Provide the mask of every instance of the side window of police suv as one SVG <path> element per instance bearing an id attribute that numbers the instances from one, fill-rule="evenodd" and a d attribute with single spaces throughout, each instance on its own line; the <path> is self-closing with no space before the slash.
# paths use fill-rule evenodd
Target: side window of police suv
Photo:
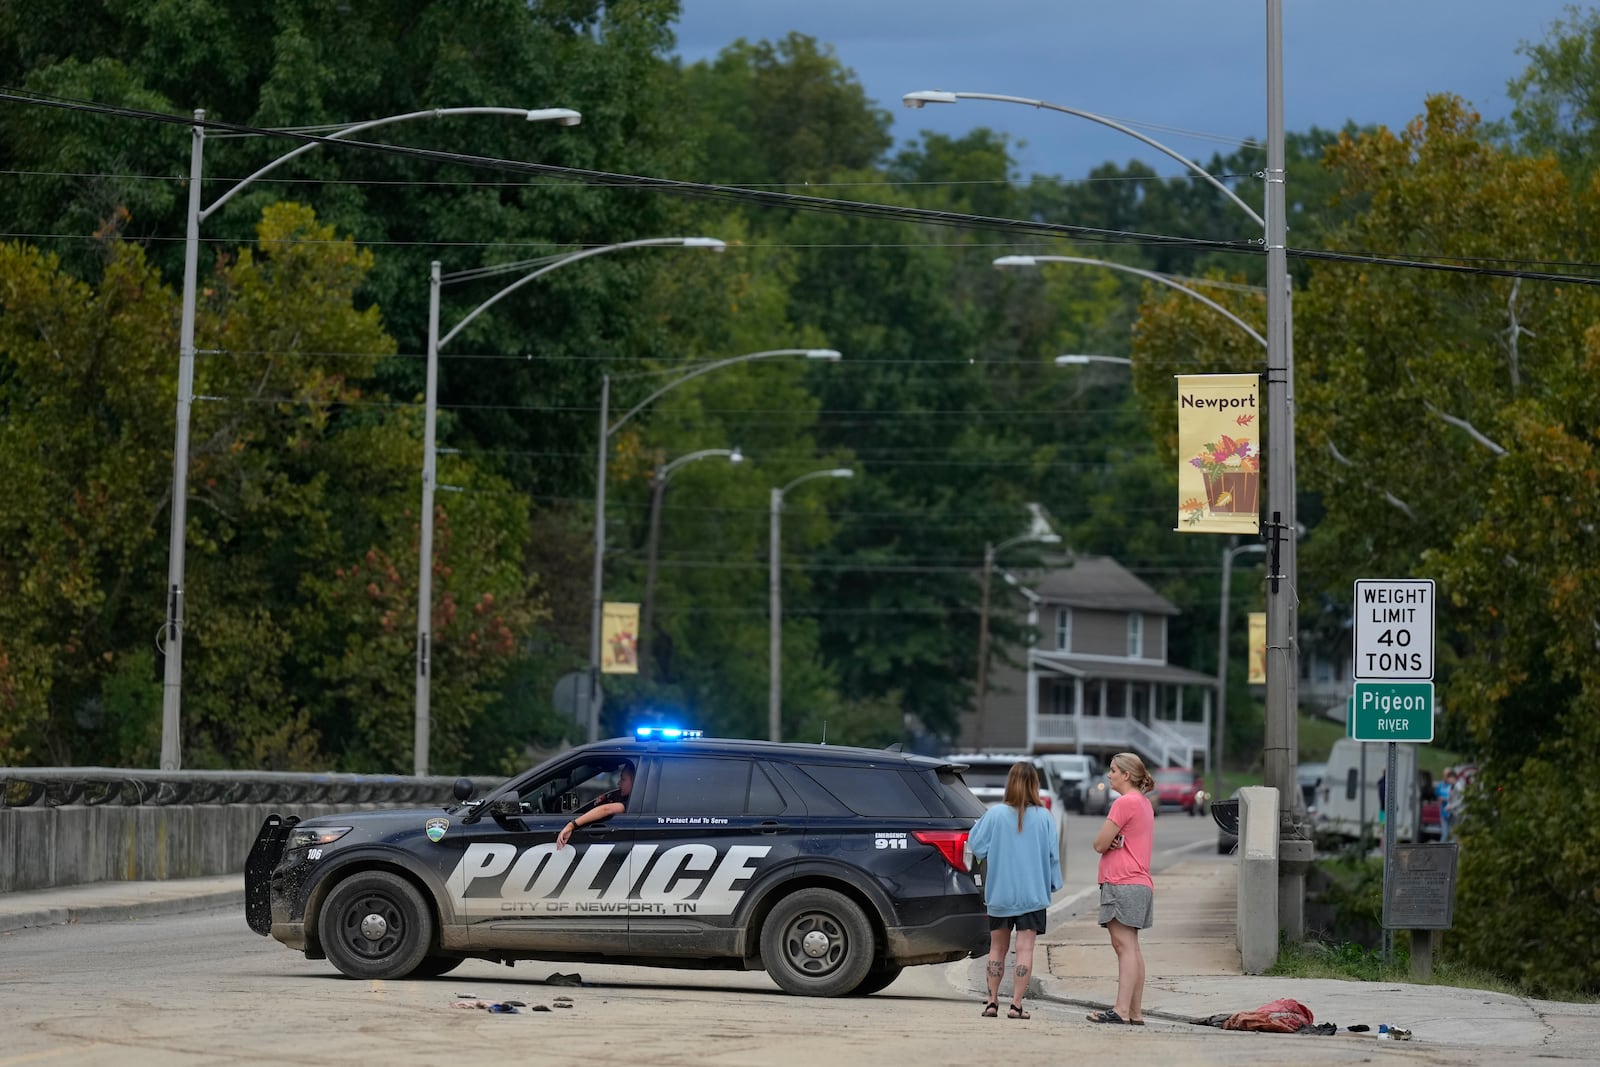
<path id="1" fill-rule="evenodd" d="M 655 765 L 656 791 L 652 813 L 661 815 L 733 816 L 777 816 L 787 811 L 788 803 L 760 763 L 747 759 L 729 758 L 675 757 L 662 760 Z"/>
<path id="2" fill-rule="evenodd" d="M 613 763 L 584 762 L 559 769 L 555 774 L 534 781 L 523 787 L 519 794 L 516 814 L 546 815 L 567 814 L 585 809 L 602 796 L 617 789 L 619 784 L 619 767 Z"/>

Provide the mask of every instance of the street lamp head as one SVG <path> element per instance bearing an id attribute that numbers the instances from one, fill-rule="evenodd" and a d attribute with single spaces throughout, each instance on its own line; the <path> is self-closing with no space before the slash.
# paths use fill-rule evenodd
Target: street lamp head
<path id="1" fill-rule="evenodd" d="M 1063 354 L 1055 357 L 1054 362 L 1056 366 L 1079 365 L 1085 365 L 1096 362 L 1121 364 L 1131 366 L 1133 361 L 1126 357 L 1122 357 L 1092 354 Z"/>
<path id="2" fill-rule="evenodd" d="M 836 468 L 828 472 L 830 477 L 839 478 L 851 478 L 855 475 L 853 469 L 845 468 Z"/>
<path id="3" fill-rule="evenodd" d="M 920 109 L 929 103 L 952 104 L 957 102 L 958 98 L 957 93 L 942 91 L 917 91 L 904 94 L 901 99 L 905 107 L 916 109 Z"/>
<path id="4" fill-rule="evenodd" d="M 805 358 L 809 359 L 827 361 L 839 361 L 842 357 L 841 353 L 836 350 L 828 349 L 811 349 L 804 352 Z"/>
<path id="5" fill-rule="evenodd" d="M 581 113 L 575 110 L 564 108 L 529 109 L 526 114 L 526 120 L 532 122 L 553 122 L 562 126 L 575 126 L 581 123 Z"/>
<path id="6" fill-rule="evenodd" d="M 1009 255 L 996 258 L 991 264 L 998 269 L 1033 268 L 1038 265 L 1037 257 L 1029 255 Z"/>
<path id="7" fill-rule="evenodd" d="M 745 457 L 742 454 L 742 450 L 736 446 L 730 453 L 728 457 L 730 463 L 737 464 L 743 462 Z"/>
<path id="8" fill-rule="evenodd" d="M 681 242 L 681 246 L 687 248 L 706 248 L 718 253 L 725 251 L 726 243 L 720 239 L 708 237 L 684 237 Z"/>

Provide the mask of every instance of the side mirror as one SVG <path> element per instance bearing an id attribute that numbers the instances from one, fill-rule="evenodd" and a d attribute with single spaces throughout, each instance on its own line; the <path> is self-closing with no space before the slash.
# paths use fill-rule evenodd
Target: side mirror
<path id="1" fill-rule="evenodd" d="M 475 790 L 474 785 L 470 778 L 462 777 L 456 780 L 453 785 L 453 794 L 456 800 L 464 802 L 471 798 Z"/>
<path id="2" fill-rule="evenodd" d="M 515 798 L 501 798 L 493 802 L 490 806 L 491 814 L 496 817 L 519 817 L 524 813 L 521 801 Z"/>

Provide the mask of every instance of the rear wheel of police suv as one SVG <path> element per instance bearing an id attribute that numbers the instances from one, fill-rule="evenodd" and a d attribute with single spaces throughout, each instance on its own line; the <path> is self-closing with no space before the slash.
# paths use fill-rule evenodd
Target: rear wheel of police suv
<path id="1" fill-rule="evenodd" d="M 875 993 L 885 988 L 897 979 L 903 971 L 903 967 L 891 964 L 883 964 L 875 966 L 869 970 L 866 976 L 858 986 L 850 992 L 851 996 L 863 996 Z"/>
<path id="2" fill-rule="evenodd" d="M 827 997 L 847 995 L 857 990 L 871 971 L 876 949 L 871 925 L 861 908 L 843 894 L 827 889 L 813 888 L 796 891 L 780 901 L 768 916 L 762 928 L 761 941 L 763 959 L 767 972 L 782 989 L 792 994 Z"/>
<path id="3" fill-rule="evenodd" d="M 418 966 L 406 976 L 412 979 L 428 979 L 442 976 L 454 970 L 464 963 L 465 959 L 461 957 L 439 956 L 426 956 Z"/>
<path id="4" fill-rule="evenodd" d="M 319 938 L 328 958 L 341 973 L 349 977 L 367 979 L 399 979 L 415 973 L 424 964 L 433 936 L 432 914 L 417 888 L 400 876 L 384 871 L 365 871 L 351 875 L 335 886 L 323 904 L 318 922 Z"/>

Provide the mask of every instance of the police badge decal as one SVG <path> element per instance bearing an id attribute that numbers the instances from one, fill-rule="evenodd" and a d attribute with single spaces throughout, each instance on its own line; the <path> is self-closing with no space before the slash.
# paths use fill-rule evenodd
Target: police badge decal
<path id="1" fill-rule="evenodd" d="M 449 820 L 444 818 L 434 818 L 428 820 L 424 827 L 426 835 L 430 841 L 437 843 L 444 837 L 449 825 Z"/>

